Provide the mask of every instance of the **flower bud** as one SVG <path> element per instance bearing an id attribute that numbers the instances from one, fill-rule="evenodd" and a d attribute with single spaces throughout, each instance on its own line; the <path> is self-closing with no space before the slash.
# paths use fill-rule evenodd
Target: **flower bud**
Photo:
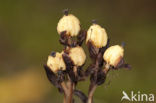
<path id="1" fill-rule="evenodd" d="M 69 55 L 71 59 L 76 66 L 81 66 L 85 63 L 86 57 L 86 55 L 82 47 L 78 46 L 73 48 L 70 48 L 69 52 Z"/>
<path id="2" fill-rule="evenodd" d="M 58 53 L 58 51 L 56 54 L 52 56 L 53 55 L 48 56 L 47 65 L 55 74 L 58 70 L 65 70 L 66 68 L 64 61 L 62 57 L 62 53 Z"/>
<path id="3" fill-rule="evenodd" d="M 78 18 L 71 14 L 67 14 L 69 15 L 64 15 L 59 21 L 57 26 L 57 30 L 59 34 L 64 31 L 66 31 L 66 34 L 72 36 L 77 36 L 79 34 L 80 28 L 80 22 Z"/>
<path id="4" fill-rule="evenodd" d="M 124 53 L 124 51 L 123 47 L 122 47 L 118 45 L 114 45 L 114 46 L 109 47 L 105 52 L 103 56 L 103 57 L 107 64 L 108 64 L 112 66 L 116 67 L 120 61 L 123 57 Z"/>
<path id="5" fill-rule="evenodd" d="M 107 34 L 104 28 L 103 29 L 100 25 L 94 24 L 91 26 L 90 27 L 87 32 L 86 44 L 88 41 L 91 41 L 95 47 L 96 46 L 98 48 L 100 48 L 106 46 L 107 42 Z"/>

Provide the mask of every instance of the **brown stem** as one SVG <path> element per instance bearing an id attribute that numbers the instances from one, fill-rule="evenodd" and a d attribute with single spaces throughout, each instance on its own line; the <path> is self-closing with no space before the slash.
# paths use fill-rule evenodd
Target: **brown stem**
<path id="1" fill-rule="evenodd" d="M 93 103 L 93 95 L 95 91 L 97 86 L 95 85 L 94 84 L 92 88 L 91 86 L 91 90 L 90 90 L 88 95 L 88 99 L 87 103 Z"/>
<path id="2" fill-rule="evenodd" d="M 69 81 L 68 91 L 67 98 L 67 103 L 72 103 L 72 101 L 73 95 L 72 97 L 73 93 L 73 85 L 72 81 Z"/>
<path id="3" fill-rule="evenodd" d="M 68 90 L 67 86 L 66 86 L 65 82 L 62 82 L 61 85 L 65 93 L 66 94 Z"/>
<path id="4" fill-rule="evenodd" d="M 67 103 L 67 97 L 68 89 L 64 81 L 63 83 L 62 81 L 61 85 L 64 91 L 64 98 L 63 103 Z"/>
<path id="5" fill-rule="evenodd" d="M 72 81 L 68 75 L 68 79 L 67 86 L 66 85 L 64 82 L 61 83 L 62 87 L 64 90 L 64 103 L 72 103 L 73 101 L 73 90 L 75 89 L 75 85 Z M 77 68 L 75 65 L 74 70 L 75 75 L 77 75 Z"/>
<path id="6" fill-rule="evenodd" d="M 93 103 L 93 95 L 97 87 L 97 85 L 95 84 L 90 84 L 89 92 L 88 95 L 88 99 L 87 103 Z M 107 76 L 107 72 L 108 73 L 110 69 L 109 70 L 109 65 L 108 64 L 104 66 L 106 67 L 103 69 L 103 71 Z"/>
<path id="7" fill-rule="evenodd" d="M 65 101 L 67 101 L 63 103 L 72 103 L 73 97 L 73 92 L 74 84 L 71 80 L 69 76 L 68 76 L 67 89 L 65 93 Z"/>
<path id="8" fill-rule="evenodd" d="M 66 82 L 62 82 L 61 85 L 64 91 L 64 98 L 63 103 L 72 103 L 72 99 L 73 91 L 73 84 L 70 80 L 68 83 L 68 88 L 65 83 Z"/>
<path id="9" fill-rule="evenodd" d="M 64 98 L 63 103 L 66 103 L 66 97 L 64 95 Z"/>

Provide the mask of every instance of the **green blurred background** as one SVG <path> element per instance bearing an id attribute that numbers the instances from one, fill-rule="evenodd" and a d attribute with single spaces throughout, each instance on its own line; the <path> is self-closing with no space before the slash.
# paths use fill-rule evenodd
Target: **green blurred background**
<path id="1" fill-rule="evenodd" d="M 91 24 L 91 19 L 96 19 L 99 24 L 106 28 L 108 35 L 111 39 L 111 44 L 119 44 L 123 41 L 126 42 L 125 53 L 125 59 L 128 63 L 132 65 L 132 70 L 126 70 L 124 69 L 116 71 L 111 71 L 108 76 L 106 83 L 98 88 L 95 93 L 94 99 L 95 103 L 120 103 L 122 95 L 122 91 L 125 90 L 128 94 L 132 91 L 144 93 L 152 93 L 156 94 L 156 66 L 155 68 L 156 60 L 156 4 L 155 0 L 85 0 L 63 0 L 1 0 L 0 3 L 0 103 L 62 103 L 62 95 L 58 93 L 57 89 L 53 87 L 47 79 L 45 72 L 43 68 L 43 64 L 46 63 L 47 57 L 51 51 L 61 51 L 63 47 L 58 43 L 59 36 L 57 33 L 56 28 L 58 20 L 62 17 L 62 9 L 69 8 L 70 12 L 77 16 L 80 19 L 82 28 L 87 29 Z M 82 82 L 77 86 L 87 94 L 89 82 Z M 86 65 L 90 63 L 89 57 Z M 85 50 L 87 54 L 88 52 L 84 44 Z M 77 103 L 80 103 L 77 98 Z M 122 101 L 124 103 L 127 101 Z"/>

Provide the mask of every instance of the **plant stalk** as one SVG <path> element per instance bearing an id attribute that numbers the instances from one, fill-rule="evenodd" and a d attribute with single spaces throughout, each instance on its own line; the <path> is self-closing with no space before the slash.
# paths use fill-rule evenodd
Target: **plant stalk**
<path id="1" fill-rule="evenodd" d="M 67 96 L 67 103 L 72 103 L 73 97 L 73 84 L 71 80 L 69 83 Z"/>
<path id="2" fill-rule="evenodd" d="M 97 86 L 95 85 L 94 85 L 89 92 L 88 96 L 88 100 L 87 103 L 93 103 L 93 95 L 95 91 Z"/>

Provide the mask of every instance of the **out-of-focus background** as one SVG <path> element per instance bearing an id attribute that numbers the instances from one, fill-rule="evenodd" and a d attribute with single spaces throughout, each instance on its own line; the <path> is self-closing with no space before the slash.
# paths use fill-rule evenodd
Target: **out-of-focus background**
<path id="1" fill-rule="evenodd" d="M 106 83 L 98 88 L 95 93 L 94 99 L 95 103 L 119 103 L 121 99 L 123 90 L 129 93 L 133 90 L 136 94 L 139 90 L 142 93 L 156 93 L 156 66 L 155 68 L 156 60 L 156 4 L 155 0 L 118 0 L 114 1 L 110 0 L 76 0 L 31 0 L 1 0 L 0 3 L 0 103 L 62 103 L 62 95 L 58 93 L 57 89 L 53 87 L 47 79 L 45 72 L 43 68 L 43 64 L 46 63 L 47 57 L 52 51 L 61 51 L 63 47 L 58 43 L 59 36 L 56 30 L 56 28 L 58 21 L 62 16 L 62 10 L 68 8 L 69 8 L 70 12 L 77 16 L 80 19 L 82 28 L 87 29 L 91 24 L 91 19 L 96 19 L 99 24 L 106 28 L 108 35 L 111 39 L 111 44 L 119 44 L 124 41 L 126 43 L 125 52 L 125 59 L 128 63 L 132 65 L 132 70 L 126 70 L 124 69 L 116 71 L 111 71 L 107 79 Z M 87 94 L 87 89 L 90 82 L 81 83 L 77 86 Z M 87 63 L 85 67 L 90 63 L 90 59 L 86 58 L 88 59 Z M 87 54 L 88 52 L 84 44 L 85 50 Z"/>

